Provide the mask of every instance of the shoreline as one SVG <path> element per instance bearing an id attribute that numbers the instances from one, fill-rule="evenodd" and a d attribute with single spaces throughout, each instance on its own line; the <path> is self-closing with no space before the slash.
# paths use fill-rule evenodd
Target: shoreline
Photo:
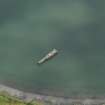
<path id="1" fill-rule="evenodd" d="M 69 98 L 59 97 L 53 96 L 49 96 L 42 94 L 44 95 L 40 94 L 42 95 L 38 94 L 32 93 L 22 91 L 8 86 L 1 84 L 0 85 L 0 92 L 4 92 L 3 91 L 8 93 L 9 95 L 17 98 L 22 100 L 26 102 L 31 102 L 29 101 L 35 100 L 42 101 L 55 104 L 67 104 L 78 103 L 78 102 L 82 104 L 92 104 L 92 103 L 96 104 L 94 103 L 99 104 L 97 103 L 101 104 L 99 103 L 105 103 L 105 97 L 101 98 L 103 97 L 99 98 L 92 98 L 86 97 L 82 98 L 84 97 L 80 98 L 82 97 L 74 98 Z"/>

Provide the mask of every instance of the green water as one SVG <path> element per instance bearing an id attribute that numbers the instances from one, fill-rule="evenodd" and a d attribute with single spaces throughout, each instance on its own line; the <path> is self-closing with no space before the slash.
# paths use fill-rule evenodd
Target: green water
<path id="1" fill-rule="evenodd" d="M 61 0 L 1 0 L 0 3 L 0 63 L 0 79 L 1 83 L 7 84 L 22 89 L 29 91 L 34 91 L 46 89 L 57 91 L 62 91 L 66 94 L 73 92 L 86 92 L 91 93 L 100 94 L 105 92 L 105 81 L 104 83 L 105 77 L 105 4 L 104 0 L 65 0 L 59 1 Z M 45 54 L 51 50 L 55 48 L 59 50 L 59 54 L 55 58 L 41 66 L 40 67 L 35 64 Z"/>

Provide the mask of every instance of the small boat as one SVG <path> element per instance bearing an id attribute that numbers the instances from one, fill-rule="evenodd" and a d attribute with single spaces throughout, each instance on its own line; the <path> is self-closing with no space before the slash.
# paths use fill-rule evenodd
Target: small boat
<path id="1" fill-rule="evenodd" d="M 56 49 L 54 49 L 51 51 L 45 56 L 40 60 L 36 63 L 39 65 L 42 64 L 51 59 L 58 54 L 58 50 Z"/>

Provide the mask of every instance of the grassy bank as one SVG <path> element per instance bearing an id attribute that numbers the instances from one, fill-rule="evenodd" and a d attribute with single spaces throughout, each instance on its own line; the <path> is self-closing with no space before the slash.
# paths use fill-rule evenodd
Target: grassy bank
<path id="1" fill-rule="evenodd" d="M 24 100 L 21 100 L 15 97 L 10 96 L 8 93 L 4 92 L 0 92 L 0 105 L 46 105 L 46 103 L 38 101 L 34 101 L 28 102 L 29 103 L 22 101 Z"/>
<path id="2" fill-rule="evenodd" d="M 27 102 L 15 97 L 14 95 L 14 97 L 10 95 L 6 92 L 2 91 L 4 92 L 0 92 L 0 105 L 93 105 L 91 104 L 98 105 L 105 105 L 105 99 L 87 99 L 89 98 L 85 99 L 73 99 L 75 100 L 71 99 L 72 100 L 68 102 L 70 103 L 64 102 L 66 103 L 62 103 L 62 104 L 57 101 L 59 103 L 53 103 L 49 101 L 42 100 L 38 100 L 36 99 L 29 102 Z"/>

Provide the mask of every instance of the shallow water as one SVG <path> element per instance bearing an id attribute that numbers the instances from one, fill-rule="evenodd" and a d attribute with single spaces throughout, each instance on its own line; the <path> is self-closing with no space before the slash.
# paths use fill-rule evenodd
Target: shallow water
<path id="1" fill-rule="evenodd" d="M 0 10 L 1 10 L 0 15 L 1 15 L 0 20 L 0 63 L 0 79 L 1 83 L 10 85 L 17 88 L 22 89 L 27 91 L 48 92 L 52 93 L 53 91 L 59 94 L 69 95 L 71 93 L 76 94 L 80 93 L 91 94 L 103 94 L 105 91 L 105 84 L 104 82 L 105 78 L 104 74 L 105 74 L 105 43 L 105 32 L 104 28 L 105 14 L 105 4 L 101 1 L 82 1 L 73 0 L 75 1 L 69 1 L 65 0 L 65 2 L 61 2 L 58 0 L 54 1 L 46 1 L 48 0 L 38 2 L 38 0 L 33 1 L 23 0 L 21 3 L 21 0 L 15 1 L 11 0 L 7 3 L 7 0 L 5 0 L 6 2 L 0 1 L 0 4 L 3 5 Z M 59 54 L 53 59 L 46 63 L 41 66 L 36 65 L 36 62 L 41 58 L 53 48 L 59 49 Z"/>

